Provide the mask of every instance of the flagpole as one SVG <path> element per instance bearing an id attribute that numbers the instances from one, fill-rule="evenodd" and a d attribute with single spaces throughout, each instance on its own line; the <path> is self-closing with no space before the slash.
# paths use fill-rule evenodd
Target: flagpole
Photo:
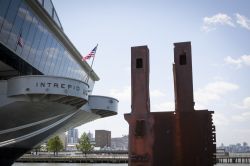
<path id="1" fill-rule="evenodd" d="M 87 81 L 86 80 L 87 84 L 89 80 L 89 77 L 92 71 L 93 71 L 92 66 L 93 68 L 93 63 L 95 59 L 96 54 L 95 56 L 94 54 L 91 64 L 90 68 L 91 66 L 91 69 L 88 74 Z M 98 45 L 97 43 L 96 47 L 96 49 Z"/>

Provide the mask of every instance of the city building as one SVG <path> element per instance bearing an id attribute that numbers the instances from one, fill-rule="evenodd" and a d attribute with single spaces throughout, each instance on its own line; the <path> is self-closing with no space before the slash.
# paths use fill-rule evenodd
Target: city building
<path id="1" fill-rule="evenodd" d="M 110 116 L 117 114 L 117 106 L 118 102 L 115 98 L 91 95 L 95 82 L 99 80 L 98 76 L 86 61 L 82 61 L 82 56 L 64 32 L 55 8 L 50 0 L 0 0 L 0 111 L 0 165 L 11 165 L 16 159 L 54 134 L 63 132 L 69 129 L 99 118 Z"/>
<path id="2" fill-rule="evenodd" d="M 74 128 L 72 128 L 68 130 L 67 139 L 67 144 L 77 144 L 79 139 L 78 134 L 78 129 Z"/>
<path id="3" fill-rule="evenodd" d="M 226 146 L 223 144 L 222 144 L 218 147 L 216 148 L 220 149 L 224 149 L 226 151 L 224 152 L 233 153 L 250 153 L 250 147 L 247 142 L 243 142 L 242 144 L 239 143 L 235 144 L 231 144 L 227 146 Z"/>
<path id="4" fill-rule="evenodd" d="M 87 135 L 89 139 L 91 143 L 92 141 L 92 143 L 96 141 L 95 140 L 93 135 L 94 134 L 89 131 L 87 134 Z"/>
<path id="5" fill-rule="evenodd" d="M 111 148 L 115 150 L 128 150 L 128 137 L 127 135 L 123 135 L 125 136 L 115 138 L 111 138 Z"/>
<path id="6" fill-rule="evenodd" d="M 78 129 L 74 128 L 72 128 L 67 131 L 66 151 L 76 151 L 77 149 L 76 145 L 77 145 L 79 141 L 78 134 Z"/>
<path id="7" fill-rule="evenodd" d="M 95 130 L 95 146 L 97 147 L 104 148 L 111 147 L 111 131 L 103 130 Z"/>

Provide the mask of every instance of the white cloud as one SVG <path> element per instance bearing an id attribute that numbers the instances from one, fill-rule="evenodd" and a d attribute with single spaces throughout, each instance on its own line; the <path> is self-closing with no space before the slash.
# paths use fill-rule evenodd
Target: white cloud
<path id="1" fill-rule="evenodd" d="M 214 118 L 214 122 L 216 126 L 226 126 L 230 124 L 230 122 L 229 118 L 227 118 L 224 114 L 216 113 L 215 113 L 213 117 Z"/>
<path id="2" fill-rule="evenodd" d="M 235 115 L 231 117 L 233 121 L 238 122 L 242 122 L 246 120 L 244 119 L 246 118 L 242 117 L 242 115 Z"/>
<path id="3" fill-rule="evenodd" d="M 123 100 L 127 101 L 131 100 L 131 88 L 132 87 L 128 86 L 126 87 L 125 87 L 121 89 L 111 89 L 109 93 L 110 95 L 111 96 L 112 96 L 118 99 L 119 100 Z"/>
<path id="4" fill-rule="evenodd" d="M 236 68 L 239 68 L 243 66 L 243 65 L 248 66 L 250 66 L 250 55 L 243 55 L 241 56 L 237 59 L 232 58 L 231 56 L 227 56 L 224 60 L 226 64 L 228 64 L 236 66 Z"/>
<path id="5" fill-rule="evenodd" d="M 231 64 L 236 66 L 237 68 L 241 67 L 241 63 L 242 63 L 241 59 L 234 59 L 230 56 L 227 56 L 224 60 L 227 64 Z"/>
<path id="6" fill-rule="evenodd" d="M 239 87 L 238 85 L 231 83 L 223 81 L 218 81 L 207 84 L 204 88 L 202 88 L 198 89 L 194 94 L 196 103 L 201 105 L 205 105 L 209 104 L 209 102 L 213 101 L 217 101 L 221 99 L 223 95 L 224 95 L 231 91 L 237 90 Z"/>
<path id="7" fill-rule="evenodd" d="M 250 55 L 243 55 L 241 58 L 244 64 L 250 66 Z"/>
<path id="8" fill-rule="evenodd" d="M 161 103 L 152 105 L 152 109 L 151 110 L 156 112 L 159 111 L 174 111 L 175 109 L 175 103 L 173 102 L 165 102 Z"/>
<path id="9" fill-rule="evenodd" d="M 250 19 L 248 19 L 248 18 L 244 16 L 239 14 L 240 13 L 236 13 L 236 20 L 237 18 L 236 22 L 242 27 L 248 30 L 250 30 Z"/>
<path id="10" fill-rule="evenodd" d="M 233 22 L 231 17 L 226 14 L 220 13 L 219 13 L 215 15 L 210 17 L 204 17 L 203 19 L 203 23 L 202 30 L 208 32 L 212 30 L 215 30 L 217 25 L 226 25 L 231 27 L 235 27 L 235 24 Z"/>
<path id="11" fill-rule="evenodd" d="M 248 97 L 244 99 L 243 102 L 243 108 L 250 109 L 250 97 Z"/>
<path id="12" fill-rule="evenodd" d="M 250 119 L 250 112 L 243 112 L 243 113 L 235 115 L 234 115 L 231 117 L 233 121 L 238 122 L 242 122 L 249 121 Z"/>
<path id="13" fill-rule="evenodd" d="M 156 89 L 151 91 L 150 92 L 150 97 L 163 97 L 166 95 L 161 91 Z"/>
<path id="14" fill-rule="evenodd" d="M 242 104 L 238 104 L 234 105 L 237 107 L 235 108 L 245 109 L 249 109 L 250 111 L 250 97 L 245 97 L 247 98 L 243 99 Z"/>
<path id="15" fill-rule="evenodd" d="M 203 23 L 202 30 L 206 32 L 208 32 L 214 30 L 215 30 L 218 25 L 223 25 L 231 27 L 236 27 L 235 22 L 243 28 L 250 30 L 250 19 L 245 16 L 238 13 L 235 14 L 236 18 L 234 21 L 229 15 L 223 13 L 219 13 L 210 17 L 204 17 L 203 19 Z"/>

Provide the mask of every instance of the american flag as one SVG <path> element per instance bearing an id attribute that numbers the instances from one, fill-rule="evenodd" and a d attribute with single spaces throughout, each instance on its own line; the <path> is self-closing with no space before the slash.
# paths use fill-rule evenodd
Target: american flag
<path id="1" fill-rule="evenodd" d="M 24 43 L 22 38 L 22 34 L 20 33 L 19 37 L 18 35 L 17 45 L 20 45 L 18 46 L 23 47 Z"/>
<path id="2" fill-rule="evenodd" d="M 82 61 L 85 61 L 91 58 L 92 57 L 94 57 L 97 49 L 98 44 L 93 48 L 95 49 L 92 49 L 90 53 L 83 57 L 82 56 Z"/>

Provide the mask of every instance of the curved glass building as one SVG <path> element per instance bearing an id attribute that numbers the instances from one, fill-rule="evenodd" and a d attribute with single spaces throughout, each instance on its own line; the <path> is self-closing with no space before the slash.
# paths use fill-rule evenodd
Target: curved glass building
<path id="1" fill-rule="evenodd" d="M 81 60 L 81 55 L 65 34 L 55 9 L 51 0 L 0 0 L 0 165 L 10 165 L 20 156 L 56 132 L 64 131 L 71 127 L 75 127 L 96 119 L 117 114 L 117 107 L 118 101 L 110 97 L 91 95 L 95 81 L 100 80 L 97 75 L 87 63 Z"/>

